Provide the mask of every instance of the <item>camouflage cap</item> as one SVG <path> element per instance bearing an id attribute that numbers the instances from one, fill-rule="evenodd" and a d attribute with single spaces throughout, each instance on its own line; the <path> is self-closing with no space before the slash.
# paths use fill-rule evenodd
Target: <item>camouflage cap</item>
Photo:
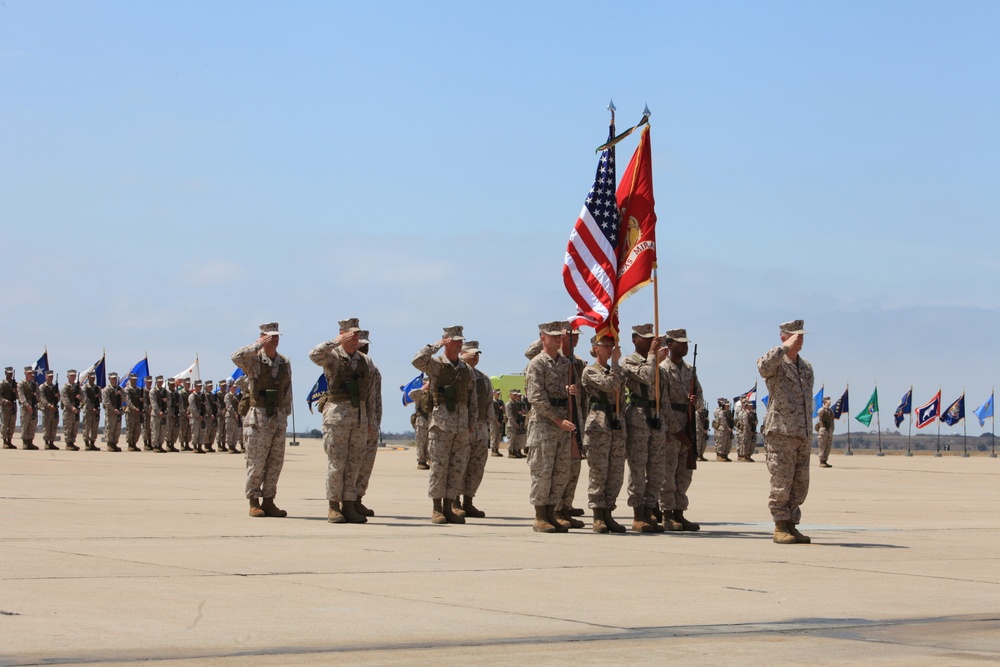
<path id="1" fill-rule="evenodd" d="M 176 385 L 177 379 L 173 377 L 169 377 L 171 378 L 167 378 L 167 384 L 169 385 L 173 384 Z"/>
<path id="2" fill-rule="evenodd" d="M 155 378 L 155 380 L 163 380 L 164 378 L 164 376 L 162 375 L 157 375 Z"/>
<path id="3" fill-rule="evenodd" d="M 462 350 L 463 353 L 481 353 L 481 350 L 479 348 L 479 342 L 472 340 L 468 340 L 464 342 Z"/>
<path id="4" fill-rule="evenodd" d="M 24 372 L 27 373 L 34 373 L 35 370 L 34 367 L 30 366 L 26 366 L 25 368 L 24 366 Z"/>
<path id="5" fill-rule="evenodd" d="M 729 400 L 726 398 L 717 398 L 719 406 L 724 406 L 729 404 Z"/>
<path id="6" fill-rule="evenodd" d="M 357 318 L 350 318 L 339 321 L 339 329 L 341 333 L 347 333 L 360 332 L 359 319 Z"/>
<path id="7" fill-rule="evenodd" d="M 363 345 L 366 344 L 370 344 L 370 332 L 367 330 L 360 330 L 358 333 L 359 339 L 359 343 Z"/>
<path id="8" fill-rule="evenodd" d="M 138 377 L 136 373 L 130 373 L 128 376 L 129 379 L 138 379 Z"/>
<path id="9" fill-rule="evenodd" d="M 259 327 L 261 335 L 269 335 L 280 336 L 279 327 L 278 322 L 272 322 L 268 323 L 262 324 Z"/>
<path id="10" fill-rule="evenodd" d="M 558 320 L 540 324 L 538 326 L 539 334 L 543 334 L 555 336 L 560 336 L 566 334 L 569 330 L 568 322 L 564 320 Z"/>
<path id="11" fill-rule="evenodd" d="M 228 380 L 226 379 L 221 379 L 218 383 L 219 386 L 226 385 L 228 384 Z"/>
<path id="12" fill-rule="evenodd" d="M 654 338 L 653 328 L 653 324 L 643 324 L 641 325 L 637 325 L 632 327 L 633 334 L 640 337 L 645 338 Z"/>
<path id="13" fill-rule="evenodd" d="M 119 376 L 118 375 L 116 372 L 112 372 L 107 374 L 108 379 L 118 379 Z"/>
<path id="14" fill-rule="evenodd" d="M 666 340 L 676 342 L 682 343 L 691 341 L 687 337 L 686 329 L 681 328 L 677 329 L 673 329 L 666 332 Z"/>
<path id="15" fill-rule="evenodd" d="M 5 368 L 5 372 L 10 373 L 12 373 L 14 369 L 12 369 L 14 368 L 9 366 Z"/>
<path id="16" fill-rule="evenodd" d="M 212 386 L 214 385 L 213 381 L 209 380 L 208 380 L 204 382 L 204 386 Z"/>
<path id="17" fill-rule="evenodd" d="M 794 320 L 792 321 L 786 322 L 779 325 L 779 332 L 782 334 L 787 334 L 791 335 L 798 334 L 804 334 L 808 333 L 804 329 L 804 320 Z"/>
<path id="18" fill-rule="evenodd" d="M 45 376 L 48 377 L 54 377 L 55 374 L 53 370 L 48 370 L 45 372 Z"/>
<path id="19" fill-rule="evenodd" d="M 193 386 L 202 386 L 203 384 L 201 380 L 194 380 L 193 384 L 195 385 Z"/>
<path id="20" fill-rule="evenodd" d="M 77 375 L 77 370 L 73 369 L 69 369 L 71 370 L 67 370 L 67 375 Z"/>
<path id="21" fill-rule="evenodd" d="M 444 327 L 442 338 L 445 339 L 449 339 L 453 341 L 465 341 L 463 327 L 464 326 L 456 325 L 454 326 Z"/>

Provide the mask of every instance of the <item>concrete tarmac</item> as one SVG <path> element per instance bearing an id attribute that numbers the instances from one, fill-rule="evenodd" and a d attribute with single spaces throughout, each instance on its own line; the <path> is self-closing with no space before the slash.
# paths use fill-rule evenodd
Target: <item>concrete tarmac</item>
<path id="1" fill-rule="evenodd" d="M 325 457 L 319 440 L 302 439 L 301 446 L 288 448 L 277 501 L 290 517 L 253 519 L 246 512 L 243 457 L 229 454 L 0 451 L 0 666 L 55 664 L 267 665 L 384 664 L 677 664 L 702 665 L 817 664 L 932 665 L 1000 663 L 1000 460 L 983 457 L 833 456 L 828 470 L 812 459 L 812 484 L 800 528 L 814 539 L 812 545 L 775 545 L 767 507 L 768 474 L 764 463 L 700 463 L 687 516 L 703 525 L 699 533 L 595 535 L 587 528 L 556 536 L 532 533 L 525 461 L 491 457 L 476 503 L 489 516 L 463 525 L 431 525 L 426 472 L 417 470 L 412 449 L 380 449 L 366 504 L 378 513 L 364 525 L 333 525 L 326 522 Z M 616 518 L 631 526 L 624 490 Z M 585 466 L 576 505 L 586 506 Z"/>

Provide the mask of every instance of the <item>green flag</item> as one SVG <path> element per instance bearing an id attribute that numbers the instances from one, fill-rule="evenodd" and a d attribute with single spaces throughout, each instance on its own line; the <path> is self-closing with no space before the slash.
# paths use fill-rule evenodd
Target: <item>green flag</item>
<path id="1" fill-rule="evenodd" d="M 855 418 L 860 422 L 866 426 L 870 426 L 873 415 L 879 411 L 878 402 L 877 388 L 876 388 L 863 411 L 858 414 Z"/>

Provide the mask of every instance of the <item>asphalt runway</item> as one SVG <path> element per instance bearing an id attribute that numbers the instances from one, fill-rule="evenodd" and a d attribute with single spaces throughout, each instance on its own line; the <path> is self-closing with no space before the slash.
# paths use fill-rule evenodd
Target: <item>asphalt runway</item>
<path id="1" fill-rule="evenodd" d="M 703 524 L 701 533 L 595 535 L 587 528 L 556 536 L 532 533 L 526 463 L 490 457 L 477 504 L 489 516 L 460 525 L 431 525 L 425 471 L 416 470 L 413 450 L 390 447 L 380 451 L 366 504 L 378 513 L 364 525 L 333 525 L 326 522 L 325 458 L 319 441 L 302 439 L 300 447 L 289 447 L 277 501 L 289 518 L 250 519 L 242 493 L 244 465 L 241 455 L 0 451 L 0 666 L 53 664 L 268 665 L 377 664 L 679 664 L 696 665 L 823 664 L 926 665 L 1000 663 L 1000 460 L 981 456 L 833 456 L 833 469 L 819 469 L 813 456 L 812 483 L 801 528 L 814 539 L 812 545 L 775 545 L 766 504 L 769 477 L 762 463 L 702 463 L 695 475 L 688 517 Z M 623 493 L 616 519 L 631 524 Z M 581 480 L 576 505 L 585 505 L 585 482 Z"/>

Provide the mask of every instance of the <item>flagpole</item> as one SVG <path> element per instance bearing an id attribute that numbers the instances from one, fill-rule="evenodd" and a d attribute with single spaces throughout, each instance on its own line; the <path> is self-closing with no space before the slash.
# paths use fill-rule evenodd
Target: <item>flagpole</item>
<path id="1" fill-rule="evenodd" d="M 963 420 L 962 418 L 963 426 L 963 458 L 970 457 L 967 448 L 967 421 L 964 416 L 965 395 L 965 391 L 963 387 L 963 393 L 961 398 L 963 407 Z"/>
<path id="2" fill-rule="evenodd" d="M 877 382 L 875 386 L 876 406 L 876 416 L 878 435 L 878 450 L 876 456 L 884 456 L 884 452 L 882 451 L 881 438 L 880 415 L 880 410 L 877 405 L 878 398 L 877 397 Z"/>
<path id="3" fill-rule="evenodd" d="M 659 338 L 658 294 L 658 281 L 656 264 L 652 271 L 652 278 L 654 298 L 654 328 L 655 336 Z M 655 388 L 654 394 L 655 400 L 656 415 L 660 415 L 660 384 L 659 359 L 657 358 L 654 368 Z"/>
<path id="4" fill-rule="evenodd" d="M 991 388 L 991 415 L 992 423 L 991 446 L 991 458 L 998 458 L 995 449 L 995 402 L 994 398 L 995 392 L 995 388 Z"/>
<path id="5" fill-rule="evenodd" d="M 907 457 L 912 457 L 911 444 L 912 419 L 913 407 L 913 396 L 912 391 L 913 387 L 911 384 L 910 391 L 910 409 L 908 423 L 907 453 L 906 454 Z"/>
<path id="6" fill-rule="evenodd" d="M 854 456 L 851 447 L 851 433 L 850 429 L 851 425 L 851 416 L 848 408 L 847 414 L 848 418 L 847 425 L 847 429 L 848 445 L 847 450 L 845 454 L 847 456 Z M 848 384 L 845 391 L 849 395 L 849 384 Z M 848 399 L 848 406 L 850 401 Z"/>
<path id="7" fill-rule="evenodd" d="M 940 402 L 941 387 L 939 385 L 939 390 L 938 394 L 939 398 L 939 404 L 937 408 L 937 440 L 935 457 L 942 457 L 940 438 L 940 419 L 941 415 Z"/>

